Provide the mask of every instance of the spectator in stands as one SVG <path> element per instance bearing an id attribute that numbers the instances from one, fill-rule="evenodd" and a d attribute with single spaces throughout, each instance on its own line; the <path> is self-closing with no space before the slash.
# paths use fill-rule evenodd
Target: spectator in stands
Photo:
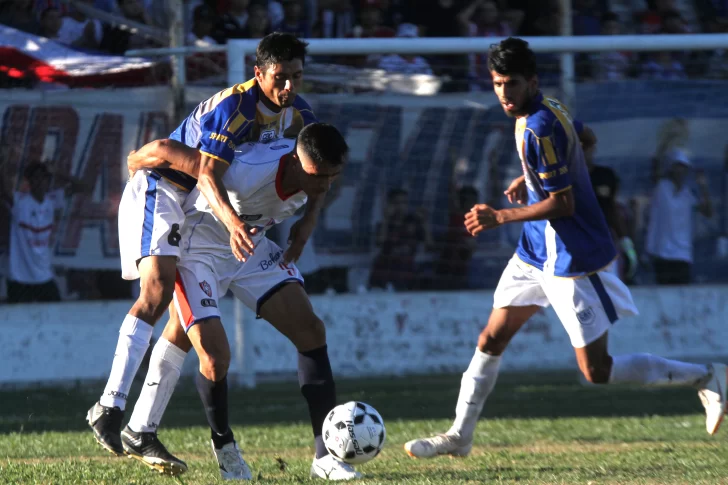
<path id="1" fill-rule="evenodd" d="M 244 38 L 256 39 L 260 39 L 271 33 L 269 13 L 268 8 L 264 1 L 258 0 L 253 0 L 248 9 L 249 15 L 249 19 L 244 31 Z"/>
<path id="2" fill-rule="evenodd" d="M 625 79 L 630 76 L 632 63 L 632 55 L 628 52 L 622 52 L 612 51 L 597 53 L 591 56 L 593 76 L 597 81 L 617 81 Z M 620 20 L 618 15 L 612 12 L 606 12 L 601 20 L 601 35 L 619 35 L 622 33 Z"/>
<path id="3" fill-rule="evenodd" d="M 311 30 L 303 15 L 303 0 L 283 0 L 282 4 L 284 12 L 283 19 L 273 30 L 275 31 L 291 33 L 300 38 L 311 38 Z"/>
<path id="4" fill-rule="evenodd" d="M 28 165 L 24 172 L 24 178 L 29 188 L 28 192 L 12 191 L 12 181 L 7 180 L 0 182 L 0 199 L 11 209 L 11 225 L 8 294 L 8 303 L 14 303 L 41 301 L 59 301 L 60 295 L 53 276 L 51 238 L 56 210 L 64 208 L 66 191 L 77 192 L 84 190 L 86 186 L 79 180 L 52 173 L 45 164 L 36 162 Z M 63 188 L 51 190 L 51 182 L 55 178 L 57 184 L 62 184 Z"/>
<path id="5" fill-rule="evenodd" d="M 572 25 L 573 35 L 599 35 L 601 31 L 603 10 L 599 7 L 597 0 L 574 0 L 573 6 Z"/>
<path id="6" fill-rule="evenodd" d="M 378 67 L 390 73 L 413 74 L 423 74 L 432 75 L 432 70 L 424 57 L 415 55 L 409 55 L 389 54 L 380 59 Z M 397 33 L 397 37 L 404 38 L 414 38 L 418 37 L 418 31 L 417 26 L 407 23 L 403 23 L 398 28 Z"/>
<path id="7" fill-rule="evenodd" d="M 663 16 L 674 13 L 679 11 L 674 0 L 655 0 L 651 2 L 648 1 L 648 10 L 636 13 L 636 22 L 638 26 L 638 30 L 642 33 L 647 34 L 656 34 L 663 30 L 664 23 Z"/>
<path id="8" fill-rule="evenodd" d="M 312 33 L 314 37 L 323 38 L 339 38 L 344 37 L 349 34 L 354 24 L 354 13 L 352 4 L 352 0 L 317 0 L 317 16 L 313 23 Z"/>
<path id="9" fill-rule="evenodd" d="M 226 43 L 227 39 L 234 38 L 246 38 L 246 33 L 245 29 L 248 24 L 249 18 L 249 13 L 248 9 L 250 2 L 249 0 L 230 0 L 228 8 L 221 16 L 218 28 L 217 40 L 221 43 Z"/>
<path id="10" fill-rule="evenodd" d="M 465 0 L 419 0 L 418 5 L 419 16 L 418 21 L 422 35 L 429 37 L 458 37 L 468 35 L 468 31 L 459 19 L 458 15 L 464 9 L 467 4 Z M 439 76 L 448 76 L 450 81 L 442 85 L 441 92 L 469 91 L 469 55 L 441 55 L 428 57 L 435 74 Z"/>
<path id="11" fill-rule="evenodd" d="M 76 8 L 71 8 L 62 18 L 62 22 L 56 40 L 63 44 L 83 49 L 97 49 L 101 41 L 103 33 L 103 26 L 100 21 L 94 19 L 90 19 Z M 90 5 L 93 5 L 94 0 L 77 0 Z"/>
<path id="12" fill-rule="evenodd" d="M 347 37 L 364 38 L 386 38 L 395 36 L 395 31 L 390 27 L 383 25 L 383 13 L 381 0 L 361 0 L 358 18 L 359 21 Z"/>
<path id="13" fill-rule="evenodd" d="M 640 77 L 643 79 L 656 80 L 680 80 L 687 79 L 687 75 L 684 67 L 680 60 L 681 54 L 673 52 L 658 52 L 648 56 L 641 68 L 641 73 Z"/>
<path id="14" fill-rule="evenodd" d="M 61 13 L 56 9 L 51 7 L 46 9 L 41 13 L 40 20 L 40 29 L 39 34 L 45 38 L 56 40 L 62 24 Z"/>
<path id="15" fill-rule="evenodd" d="M 33 12 L 33 4 L 32 0 L 9 0 L 4 3 L 0 4 L 0 24 L 33 34 L 40 34 L 40 25 L 36 17 Z"/>
<path id="16" fill-rule="evenodd" d="M 471 236 L 466 229 L 463 222 L 466 214 L 478 201 L 478 192 L 473 186 L 465 186 L 459 189 L 452 183 L 450 189 L 449 220 L 446 234 L 443 240 L 441 250 L 435 265 L 434 289 L 448 290 L 469 289 L 469 270 L 472 257 L 476 247 L 477 239 Z"/>
<path id="17" fill-rule="evenodd" d="M 501 13 L 496 2 L 491 0 L 474 0 L 458 14 L 458 20 L 461 24 L 464 32 L 471 37 L 507 37 L 513 35 L 517 30 L 522 18 L 522 12 L 516 11 Z M 471 90 L 492 90 L 491 78 L 487 65 L 487 53 L 469 55 L 471 86 Z"/>
<path id="18" fill-rule="evenodd" d="M 432 237 L 426 215 L 422 210 L 412 213 L 408 212 L 408 193 L 403 189 L 393 189 L 388 192 L 382 221 L 378 225 L 376 235 L 376 242 L 380 250 L 373 263 L 369 283 L 370 288 L 392 288 L 398 290 L 412 290 L 417 288 L 420 282 L 419 274 L 416 264 L 416 255 L 422 244 L 428 249 L 432 247 Z"/>
<path id="19" fill-rule="evenodd" d="M 137 48 L 149 47 L 152 43 L 142 36 L 133 34 L 127 29 L 105 25 L 104 31 L 100 45 L 101 50 L 114 54 L 121 55 L 127 50 Z M 117 0 L 120 11 L 125 18 L 138 23 L 149 25 L 150 23 L 143 6 L 140 0 Z"/>
<path id="20" fill-rule="evenodd" d="M 668 152 L 663 163 L 668 164 L 668 169 L 655 187 L 651 203 L 646 242 L 646 252 L 652 257 L 657 284 L 688 284 L 691 280 L 691 270 L 693 259 L 693 214 L 696 209 L 706 217 L 712 217 L 713 208 L 706 178 L 702 171 L 695 171 L 695 179 L 699 192 L 698 198 L 687 185 L 687 177 L 693 167 L 684 150 L 676 148 Z"/>
<path id="21" fill-rule="evenodd" d="M 217 15 L 206 5 L 203 4 L 196 7 L 193 12 L 193 16 L 191 30 L 188 34 L 187 41 L 188 45 L 203 46 L 207 46 L 217 44 L 217 42 L 212 36 L 214 33 L 214 29 L 218 19 Z"/>

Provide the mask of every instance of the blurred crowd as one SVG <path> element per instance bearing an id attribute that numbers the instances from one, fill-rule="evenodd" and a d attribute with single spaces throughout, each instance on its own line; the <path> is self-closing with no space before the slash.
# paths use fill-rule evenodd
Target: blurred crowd
<path id="1" fill-rule="evenodd" d="M 200 46 L 226 43 L 228 39 L 239 38 L 259 39 L 271 31 L 291 32 L 306 38 L 440 37 L 544 36 L 560 35 L 561 13 L 559 0 L 190 0 L 184 2 L 187 44 Z M 725 32 L 728 25 L 728 0 L 573 0 L 572 27 L 574 36 L 660 33 Z M 134 48 L 163 46 L 160 38 L 142 33 L 133 33 L 122 24 L 104 22 L 87 16 L 62 0 L 0 0 L 0 23 L 83 50 L 115 54 Z M 728 74 L 728 59 L 723 51 L 700 52 L 666 52 L 637 54 L 626 51 L 577 56 L 577 74 L 580 79 L 615 80 L 630 78 L 661 79 L 682 79 L 692 77 L 725 78 Z M 402 56 L 394 55 L 332 59 L 337 63 L 411 74 L 434 74 L 451 79 L 445 89 L 462 91 L 488 88 L 485 55 L 443 56 Z M 121 19 L 153 27 L 164 34 L 170 17 L 164 1 L 144 0 L 77 0 L 88 6 Z M 542 66 L 550 66 L 541 73 L 545 83 L 558 79 L 558 60 L 554 55 L 540 54 Z"/>

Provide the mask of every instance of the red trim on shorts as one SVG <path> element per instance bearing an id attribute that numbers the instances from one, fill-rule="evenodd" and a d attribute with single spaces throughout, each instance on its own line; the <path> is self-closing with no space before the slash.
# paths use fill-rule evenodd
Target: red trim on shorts
<path id="1" fill-rule="evenodd" d="M 284 164 L 284 157 L 287 155 L 283 155 L 279 161 L 276 175 L 275 184 L 275 189 L 278 196 L 283 202 L 288 199 L 292 196 L 300 192 L 300 190 L 289 194 L 284 194 L 282 187 L 282 180 Z"/>
<path id="2" fill-rule="evenodd" d="M 186 332 L 195 322 L 195 318 L 190 307 L 183 282 L 179 271 L 176 272 L 175 290 L 181 319 Z"/>

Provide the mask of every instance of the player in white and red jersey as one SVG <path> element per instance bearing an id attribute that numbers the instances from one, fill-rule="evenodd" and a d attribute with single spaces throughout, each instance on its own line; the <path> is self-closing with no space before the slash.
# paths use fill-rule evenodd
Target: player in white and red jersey
<path id="1" fill-rule="evenodd" d="M 428 458 L 440 455 L 465 456 L 471 451 L 476 424 L 488 396 L 495 386 L 502 354 L 515 334 L 541 308 L 552 306 L 570 338 L 580 370 L 588 381 L 595 384 L 636 384 L 648 386 L 681 386 L 696 388 L 706 412 L 706 429 L 711 435 L 717 431 L 726 411 L 727 366 L 719 363 L 704 365 L 670 360 L 646 353 L 611 356 L 608 350 L 608 333 L 618 318 L 637 314 L 629 289 L 607 268 L 614 262 L 617 253 L 606 221 L 593 191 L 577 130 L 567 109 L 556 100 L 542 95 L 539 88 L 534 54 L 523 39 L 508 38 L 490 49 L 488 59 L 494 90 L 506 114 L 516 118 L 516 144 L 524 174 L 513 181 L 505 192 L 511 202 L 518 202 L 526 206 L 497 210 L 485 204 L 476 204 L 465 217 L 465 226 L 472 236 L 510 222 L 523 222 L 522 234 L 514 256 L 505 268 L 494 294 L 494 307 L 487 325 L 480 334 L 474 356 L 462 377 L 454 424 L 446 433 L 433 437 L 409 441 L 405 445 L 406 452 L 413 457 Z"/>
<path id="2" fill-rule="evenodd" d="M 137 171 L 126 187 L 119 208 L 119 229 L 122 276 L 131 280 L 140 278 L 141 294 L 122 323 L 109 378 L 100 400 L 87 412 L 87 419 L 97 441 L 106 449 L 117 455 L 124 454 L 120 433 L 127 395 L 134 377 L 148 348 L 154 326 L 172 301 L 184 214 L 182 206 L 190 191 L 198 187 L 230 233 L 229 244 L 234 254 L 243 259 L 253 252 L 246 222 L 239 218 L 231 206 L 221 179 L 232 160 L 235 148 L 246 141 L 271 141 L 283 136 L 294 137 L 306 125 L 316 121 L 311 108 L 297 93 L 301 87 L 307 44 L 290 34 L 273 33 L 261 40 L 256 53 L 255 77 L 247 82 L 226 89 L 199 104 L 171 135 L 170 139 L 151 144 L 162 149 L 173 140 L 199 150 L 202 155 L 197 164 L 197 172 L 183 171 L 161 165 Z M 322 199 L 312 198 L 287 257 L 293 259 L 298 258 L 315 223 Z M 135 156 L 143 158 L 151 145 L 147 145 Z M 206 383 L 205 390 L 214 389 L 214 383 Z M 134 169 L 132 156 L 129 169 Z"/>
<path id="3" fill-rule="evenodd" d="M 227 228 L 215 215 L 205 198 L 194 192 L 185 206 L 186 220 L 181 239 L 182 248 L 174 300 L 176 309 L 152 355 L 164 355 L 165 366 L 152 366 L 128 426 L 122 432 L 122 440 L 128 452 L 151 467 L 175 472 L 174 463 L 165 462 L 165 457 L 152 454 L 144 455 L 137 445 L 155 433 L 178 378 L 184 356 L 193 345 L 200 359 L 200 378 L 220 382 L 226 375 L 230 358 L 229 346 L 220 319 L 218 300 L 230 289 L 234 295 L 292 341 L 299 353 L 299 384 L 308 404 L 317 453 L 310 470 L 312 476 L 335 480 L 358 478 L 359 474 L 350 466 L 334 459 L 325 448 L 321 434 L 324 417 L 336 404 L 335 387 L 328 357 L 323 323 L 314 313 L 303 287 L 303 279 L 295 264 L 284 262 L 283 250 L 264 236 L 269 228 L 294 214 L 306 201 L 308 196 L 323 194 L 342 171 L 348 149 L 342 135 L 331 125 L 316 123 L 303 128 L 296 140 L 280 139 L 271 144 L 249 143 L 241 146 L 223 179 L 232 205 L 239 217 L 250 224 L 255 251 L 245 262 L 239 262 L 230 251 Z M 228 424 L 226 398 L 212 404 L 201 391 L 204 407 L 214 409 L 207 417 L 212 430 L 213 449 L 224 478 L 246 478 L 251 474 L 240 454 Z M 194 158 L 194 154 L 181 147 L 178 154 L 164 153 L 172 162 Z"/>

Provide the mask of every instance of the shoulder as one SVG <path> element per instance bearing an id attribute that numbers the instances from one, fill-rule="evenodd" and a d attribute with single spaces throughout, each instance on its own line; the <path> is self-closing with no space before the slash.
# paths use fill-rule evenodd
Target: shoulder
<path id="1" fill-rule="evenodd" d="M 526 122 L 526 131 L 538 138 L 542 138 L 552 136 L 554 131 L 554 126 L 558 121 L 557 117 L 549 109 L 542 105 L 539 109 L 527 117 Z"/>
<path id="2" fill-rule="evenodd" d="M 313 112 L 313 110 L 309 103 L 301 96 L 297 95 L 293 103 L 293 106 L 296 110 L 301 111 L 309 111 Z"/>
<path id="3" fill-rule="evenodd" d="M 204 112 L 229 115 L 235 112 L 239 112 L 250 119 L 254 116 L 258 99 L 258 86 L 255 79 L 251 79 L 245 83 L 235 85 L 219 92 L 209 99 L 201 103 L 202 114 L 204 117 Z"/>

